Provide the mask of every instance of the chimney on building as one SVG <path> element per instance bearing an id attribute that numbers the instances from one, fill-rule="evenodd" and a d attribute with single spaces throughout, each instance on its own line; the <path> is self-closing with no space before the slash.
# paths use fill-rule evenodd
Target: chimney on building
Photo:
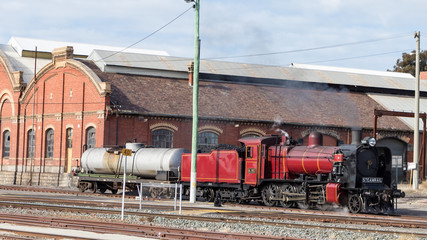
<path id="1" fill-rule="evenodd" d="M 67 46 L 63 47 L 57 48 L 52 51 L 52 60 L 54 63 L 63 61 L 68 59 L 72 59 L 73 57 L 73 47 L 71 46 Z"/>

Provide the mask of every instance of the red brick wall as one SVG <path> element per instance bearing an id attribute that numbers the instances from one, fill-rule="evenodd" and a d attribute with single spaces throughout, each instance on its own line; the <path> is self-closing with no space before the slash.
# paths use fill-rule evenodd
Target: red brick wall
<path id="1" fill-rule="evenodd" d="M 19 93 L 14 92 L 10 81 L 7 73 L 7 69 L 0 64 L 0 86 L 3 86 L 0 89 L 0 115 L 1 119 L 0 124 L 0 157 L 1 155 L 0 168 L 2 170 L 7 169 L 7 167 L 11 165 L 15 165 L 17 153 L 16 142 L 13 146 L 11 142 L 16 141 L 19 135 L 17 131 L 16 116 L 18 110 L 17 107 L 17 103 L 19 99 Z M 4 144 L 3 133 L 6 131 L 10 131 L 11 143 L 10 150 L 10 154 L 9 158 L 3 158 L 3 142 Z"/>
<path id="2" fill-rule="evenodd" d="M 0 89 L 1 113 L 2 120 L 0 124 L 1 132 L 0 142 L 3 150 L 3 132 L 8 129 L 11 133 L 10 158 L 3 158 L 3 154 L 0 150 L 2 170 L 19 170 L 30 171 L 29 165 L 33 161 L 34 171 L 49 172 L 58 172 L 58 166 L 64 166 L 67 157 L 66 144 L 66 128 L 73 128 L 73 142 L 71 159 L 72 167 L 75 167 L 81 155 L 83 146 L 86 142 L 86 129 L 91 126 L 96 127 L 96 146 L 101 147 L 104 143 L 105 102 L 109 102 L 108 97 L 101 96 L 91 80 L 83 71 L 74 65 L 63 64 L 58 67 L 52 67 L 38 76 L 35 86 L 28 84 L 26 91 L 14 93 L 9 78 L 2 67 L 0 71 L 0 85 L 4 87 Z M 27 155 L 28 131 L 33 127 L 36 131 L 35 157 L 31 160 Z M 54 149 L 52 158 L 46 158 L 46 132 L 49 128 L 54 130 Z M 12 111 L 12 99 L 15 104 L 14 115 Z M 21 104 L 18 105 L 20 94 L 22 94 Z"/>

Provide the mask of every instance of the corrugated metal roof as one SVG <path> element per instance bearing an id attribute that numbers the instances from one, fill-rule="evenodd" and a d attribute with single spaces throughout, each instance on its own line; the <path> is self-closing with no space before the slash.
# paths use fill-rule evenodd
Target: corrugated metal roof
<path id="1" fill-rule="evenodd" d="M 404 73 L 374 71 L 357 69 L 327 67 L 307 65 L 294 64 L 289 67 L 228 62 L 205 60 L 201 60 L 200 72 L 205 73 L 260 78 L 268 78 L 282 80 L 291 80 L 301 82 L 326 83 L 330 84 L 367 87 L 406 90 L 414 90 L 414 83 L 415 79 L 412 75 Z M 103 71 L 112 72 L 117 72 L 137 74 L 140 68 L 141 74 L 145 74 L 144 69 L 152 69 L 184 72 L 188 71 L 188 64 L 193 59 L 164 56 L 147 55 L 134 53 L 115 53 L 110 51 L 98 50 L 94 50 L 88 58 L 94 61 Z M 427 91 L 427 80 L 421 80 L 420 91 Z M 105 66 L 120 66 L 120 71 L 115 68 L 111 70 L 106 70 Z M 125 68 L 133 68 L 131 70 Z"/>
<path id="2" fill-rule="evenodd" d="M 11 37 L 7 45 L 4 44 L 0 44 L 0 48 L 8 58 L 14 68 L 14 70 L 23 72 L 23 81 L 28 84 L 34 76 L 34 57 L 23 57 L 23 51 L 35 51 L 35 47 L 36 45 L 39 52 L 52 52 L 53 49 L 66 46 L 73 46 L 75 56 L 76 55 L 88 56 L 94 49 L 108 49 L 110 54 L 115 52 L 123 50 L 123 47 L 117 47 L 70 42 L 55 41 L 36 39 L 15 37 Z M 168 52 L 162 51 L 130 48 L 123 51 L 128 51 L 138 53 L 139 57 L 137 58 L 130 58 L 129 61 L 139 61 L 145 57 L 147 62 L 153 61 L 150 54 L 155 54 L 156 59 L 162 56 L 168 56 Z M 53 60 L 50 59 L 37 58 L 37 72 Z M 131 64 L 126 62 L 126 59 L 122 58 L 120 62 L 121 65 L 131 66 Z"/>
<path id="3" fill-rule="evenodd" d="M 217 82 L 199 81 L 199 114 L 200 118 L 246 121 L 266 121 L 271 122 L 278 121 L 288 124 L 345 127 L 354 127 L 373 128 L 373 109 L 383 109 L 382 106 L 362 92 L 337 91 L 332 88 L 328 90 L 292 87 L 267 85 L 235 84 L 231 82 L 221 81 Z M 90 60 L 79 60 L 95 72 L 103 81 L 111 83 L 112 92 L 109 100 L 121 106 L 121 110 L 142 114 L 169 116 L 191 117 L 192 112 L 192 89 L 184 78 L 169 78 L 164 75 L 157 77 L 143 75 L 121 74 L 110 72 L 103 72 Z M 392 129 L 410 130 L 407 126 L 394 116 L 382 124 L 381 128 Z"/>
<path id="4" fill-rule="evenodd" d="M 414 112 L 415 104 L 414 97 L 379 94 L 368 94 L 369 98 L 370 97 L 381 105 L 388 110 L 393 111 Z M 414 118 L 399 117 L 402 121 L 412 129 L 414 129 L 415 123 Z M 420 113 L 427 113 L 427 99 L 421 97 L 420 102 Z M 421 131 L 423 125 L 422 121 L 421 119 L 419 125 Z"/>
<path id="5" fill-rule="evenodd" d="M 8 58 L 12 65 L 15 71 L 22 71 L 23 73 L 23 78 L 24 82 L 28 84 L 34 76 L 34 70 L 35 60 L 34 58 L 26 57 L 21 57 L 12 46 L 8 45 L 0 44 L 0 48 Z M 37 72 L 43 68 L 45 66 L 53 60 L 49 59 L 37 59 Z"/>
<path id="6" fill-rule="evenodd" d="M 17 37 L 11 37 L 8 44 L 15 48 L 19 55 L 22 56 L 22 51 L 34 51 L 36 46 L 39 52 L 52 52 L 56 48 L 67 46 L 73 46 L 75 56 L 76 55 L 82 55 L 87 56 L 95 49 L 102 49 L 112 51 L 117 51 L 130 52 L 144 54 L 152 54 L 166 56 L 170 55 L 166 51 L 152 50 L 143 49 L 129 48 L 124 50 L 123 51 L 124 47 L 120 47 L 100 45 L 82 43 L 72 42 L 56 41 L 37 39 Z"/>

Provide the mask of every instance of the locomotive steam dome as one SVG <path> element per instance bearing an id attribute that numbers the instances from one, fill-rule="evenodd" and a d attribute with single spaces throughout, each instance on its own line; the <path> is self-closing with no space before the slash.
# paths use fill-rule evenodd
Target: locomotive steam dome
<path id="1" fill-rule="evenodd" d="M 313 132 L 309 134 L 308 145 L 309 147 L 322 146 L 323 144 L 323 135 L 321 133 L 317 132 Z"/>

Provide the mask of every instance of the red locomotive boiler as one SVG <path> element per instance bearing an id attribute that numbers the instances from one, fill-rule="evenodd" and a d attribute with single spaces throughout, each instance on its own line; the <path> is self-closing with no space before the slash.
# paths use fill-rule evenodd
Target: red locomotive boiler
<path id="1" fill-rule="evenodd" d="M 280 205 L 284 207 L 295 207 L 306 208 L 323 207 L 329 204 L 335 204 L 347 206 L 352 213 L 363 212 L 390 214 L 394 212 L 394 198 L 404 197 L 404 193 L 397 189 L 396 185 L 391 185 L 391 154 L 388 148 L 375 146 L 375 138 L 365 138 L 360 145 L 346 145 L 330 147 L 322 146 L 321 133 L 310 133 L 308 146 L 298 146 L 284 136 L 270 136 L 239 139 L 243 146 L 241 150 L 215 150 L 207 154 L 197 154 L 197 196 L 212 201 L 218 193 L 223 201 L 246 202 L 255 200 L 268 206 Z M 183 153 L 181 164 L 181 181 L 184 185 L 188 196 L 191 167 L 191 154 Z"/>

